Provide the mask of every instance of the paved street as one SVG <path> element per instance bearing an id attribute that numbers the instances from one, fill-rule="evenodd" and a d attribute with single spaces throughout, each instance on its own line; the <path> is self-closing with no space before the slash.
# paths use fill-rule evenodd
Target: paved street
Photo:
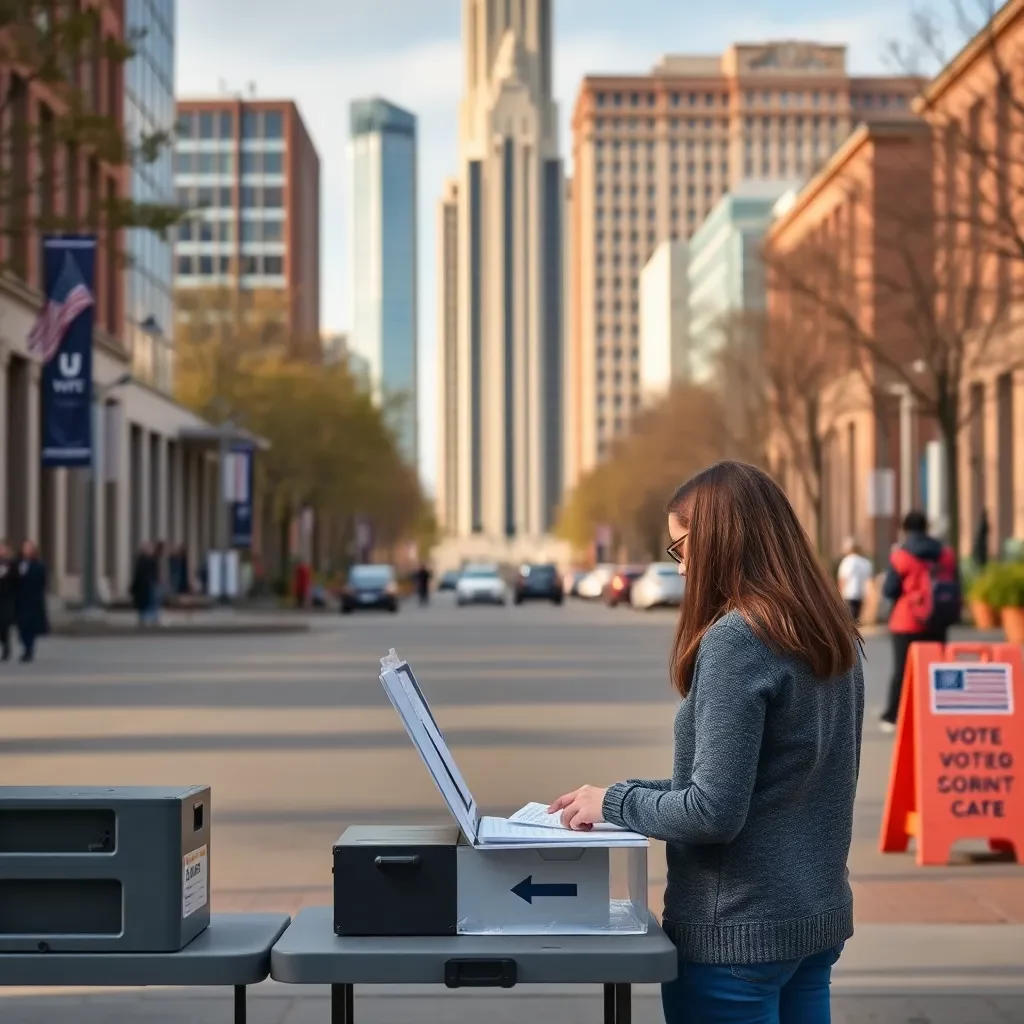
<path id="1" fill-rule="evenodd" d="M 670 767 L 673 700 L 665 670 L 673 616 L 581 605 L 456 610 L 442 597 L 428 610 L 406 607 L 399 616 L 313 617 L 311 631 L 298 635 L 124 639 L 55 638 L 45 645 L 36 666 L 0 666 L 0 778 L 20 784 L 207 783 L 213 787 L 212 909 L 282 909 L 330 901 L 330 844 L 350 822 L 437 821 L 447 814 L 377 683 L 378 659 L 393 645 L 412 661 L 484 812 L 507 813 L 529 799 L 543 800 L 583 781 L 602 785 L 628 775 L 665 775 Z M 857 895 L 858 931 L 836 973 L 836 1021 L 986 1024 L 1024 1020 L 1024 868 L 972 859 L 946 869 L 917 870 L 910 856 L 881 857 L 875 850 L 891 744 L 872 727 L 888 668 L 886 638 L 871 638 L 869 644 L 869 712 L 851 872 Z M 359 1019 L 367 1022 L 513 1020 L 529 1014 L 539 1021 L 599 1020 L 597 993 L 577 992 L 454 995 L 432 991 L 359 993 Z M 228 1020 L 231 1004 L 220 993 L 47 993 L 0 990 L 2 1024 L 57 1021 L 70 1011 L 78 1022 Z M 254 991 L 252 1021 L 296 1024 L 328 1019 L 324 992 L 302 993 L 269 982 Z M 661 849 L 651 856 L 651 903 L 659 911 L 665 868 Z M 639 991 L 635 1020 L 660 1020 L 656 992 Z"/>

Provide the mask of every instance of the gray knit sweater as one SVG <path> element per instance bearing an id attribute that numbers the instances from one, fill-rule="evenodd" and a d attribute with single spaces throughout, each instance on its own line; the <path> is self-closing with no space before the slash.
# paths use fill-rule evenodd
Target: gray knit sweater
<path id="1" fill-rule="evenodd" d="M 629 780 L 610 787 L 604 801 L 605 820 L 667 843 L 668 878 L 664 925 L 686 961 L 717 964 L 751 964 L 797 959 L 837 946 L 853 934 L 852 897 L 846 864 L 852 837 L 853 802 L 858 777 L 864 702 L 863 674 L 860 663 L 846 675 L 827 681 L 816 680 L 804 664 L 766 648 L 739 613 L 731 612 L 712 626 L 701 641 L 691 693 L 680 705 L 675 720 L 674 774 L 671 780 Z"/>

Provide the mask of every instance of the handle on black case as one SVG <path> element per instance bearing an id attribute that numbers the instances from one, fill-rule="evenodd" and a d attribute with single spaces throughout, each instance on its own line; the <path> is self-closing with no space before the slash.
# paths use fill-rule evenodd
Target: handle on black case
<path id="1" fill-rule="evenodd" d="M 401 867 L 416 867 L 420 866 L 420 859 L 419 855 L 397 855 L 393 856 L 377 856 L 375 859 L 375 864 L 378 868 Z"/>

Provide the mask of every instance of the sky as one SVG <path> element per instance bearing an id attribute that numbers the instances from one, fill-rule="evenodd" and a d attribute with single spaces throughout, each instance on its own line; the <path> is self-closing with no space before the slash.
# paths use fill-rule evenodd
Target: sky
<path id="1" fill-rule="evenodd" d="M 244 92 L 253 84 L 258 97 L 295 99 L 321 158 L 321 324 L 329 332 L 349 329 L 351 304 L 347 253 L 348 175 L 345 157 L 350 99 L 379 95 L 417 114 L 419 135 L 419 407 L 421 475 L 429 488 L 435 477 L 437 403 L 435 249 L 435 213 L 444 178 L 457 171 L 457 108 L 461 87 L 460 0 L 209 0 L 179 0 L 176 51 L 178 95 L 192 97 Z M 716 0 L 710 5 L 689 0 L 555 0 L 555 91 L 560 106 L 562 154 L 568 154 L 568 121 L 584 74 L 649 71 L 664 53 L 718 53 L 732 43 L 791 38 L 848 45 L 848 69 L 854 73 L 888 72 L 887 43 L 910 36 L 908 0 L 830 0 Z"/>

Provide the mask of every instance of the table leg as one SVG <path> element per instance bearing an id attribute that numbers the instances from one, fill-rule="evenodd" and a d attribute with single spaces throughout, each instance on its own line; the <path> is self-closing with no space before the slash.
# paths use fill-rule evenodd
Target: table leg
<path id="1" fill-rule="evenodd" d="M 631 1024 L 631 986 L 627 984 L 604 984 L 604 1024 Z"/>
<path id="2" fill-rule="evenodd" d="M 246 1024 L 246 1018 L 247 1008 L 246 1004 L 247 990 L 245 985 L 236 985 L 234 988 L 234 1024 Z"/>
<path id="3" fill-rule="evenodd" d="M 354 1024 L 354 986 L 350 984 L 331 984 L 331 1024 Z"/>

